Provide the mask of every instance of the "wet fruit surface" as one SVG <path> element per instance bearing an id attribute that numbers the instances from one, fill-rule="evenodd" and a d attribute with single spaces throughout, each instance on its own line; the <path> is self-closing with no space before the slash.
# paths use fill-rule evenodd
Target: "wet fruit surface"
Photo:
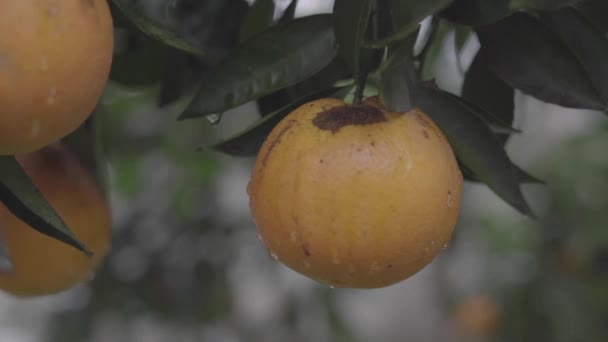
<path id="1" fill-rule="evenodd" d="M 112 58 L 113 44 L 113 27 L 107 0 L 18 0 L 20 1 L 0 1 L 0 155 L 23 153 L 34 151 L 65 136 L 82 124 L 92 111 L 100 98 L 108 77 Z"/>
<path id="2" fill-rule="evenodd" d="M 0 272 L 0 289 L 21 296 L 32 296 L 59 292 L 89 279 L 108 251 L 110 243 L 110 212 L 104 195 L 92 175 L 65 146 L 54 144 L 38 152 L 18 156 L 19 162 L 35 184 L 79 240 L 94 254 L 91 258 L 76 249 L 32 229 L 13 215 L 4 205 L 0 205 L 0 235 L 12 264 L 12 272 Z"/>
<path id="3" fill-rule="evenodd" d="M 370 98 L 358 107 L 333 99 L 322 99 L 305 104 L 283 119 L 268 136 L 257 157 L 248 189 L 251 211 L 261 238 L 271 253 L 290 268 L 320 282 L 338 287 L 372 288 L 390 285 L 409 277 L 431 262 L 449 241 L 459 213 L 462 176 L 450 146 L 441 132 L 425 114 L 416 109 L 406 113 L 395 113 L 385 110 L 376 98 Z"/>

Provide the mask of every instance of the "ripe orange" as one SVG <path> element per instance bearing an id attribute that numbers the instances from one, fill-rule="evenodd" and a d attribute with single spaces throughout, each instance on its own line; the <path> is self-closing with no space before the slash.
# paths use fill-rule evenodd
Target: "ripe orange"
<path id="1" fill-rule="evenodd" d="M 79 127 L 93 110 L 101 95 L 109 75 L 113 48 L 113 26 L 107 0 L 20 0 L 16 1 L 0 1 L 0 156 L 32 152 L 60 139 Z"/>
<path id="2" fill-rule="evenodd" d="M 18 161 L 35 184 L 76 236 L 94 254 L 90 258 L 74 248 L 34 230 L 14 216 L 4 205 L 0 205 L 0 236 L 6 247 L 13 266 L 13 273 L 0 273 L 0 289 L 19 296 L 31 296 L 49 294 L 59 292 L 89 279 L 108 251 L 110 242 L 110 213 L 105 197 L 91 173 L 85 167 L 64 145 L 54 144 L 39 151 L 17 157 Z"/>
<path id="3" fill-rule="evenodd" d="M 438 127 L 420 110 L 414 109 L 406 113 L 388 112 L 374 96 L 357 107 L 335 99 L 322 99 L 302 105 L 281 121 L 267 137 L 256 159 L 248 189 L 251 211 L 260 236 L 270 252 L 291 269 L 323 283 L 338 287 L 370 288 L 387 286 L 412 276 L 432 261 L 449 241 L 459 213 L 462 177 L 450 145 Z"/>
<path id="4" fill-rule="evenodd" d="M 500 312 L 498 304 L 495 298 L 487 295 L 478 294 L 464 298 L 454 309 L 452 316 L 461 334 L 469 336 L 486 337 L 496 332 L 499 326 L 500 318 Z"/>

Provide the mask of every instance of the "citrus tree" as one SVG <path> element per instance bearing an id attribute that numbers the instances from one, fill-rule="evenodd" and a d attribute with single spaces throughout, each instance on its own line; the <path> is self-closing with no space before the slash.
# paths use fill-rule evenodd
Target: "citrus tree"
<path id="1" fill-rule="evenodd" d="M 295 17 L 296 0 L 283 9 L 272 0 L 258 0 L 250 6 L 245 1 L 154 1 L 138 0 L 58 1 L 44 5 L 32 0 L 0 4 L 0 199 L 10 213 L 28 225 L 15 224 L 15 229 L 33 229 L 87 254 L 94 250 L 71 221 L 27 172 L 18 155 L 32 153 L 59 140 L 71 149 L 101 185 L 105 182 L 100 128 L 96 123 L 103 110 L 100 95 L 107 80 L 130 86 L 161 84 L 156 105 L 163 107 L 182 102 L 178 120 L 206 120 L 217 123 L 234 108 L 255 101 L 262 117 L 248 128 L 202 147 L 237 157 L 258 156 L 252 179 L 252 211 L 268 245 L 274 247 L 291 267 L 318 280 L 341 286 L 383 286 L 405 278 L 429 263 L 449 239 L 458 213 L 461 180 L 484 183 L 507 203 L 524 215 L 535 217 L 520 189 L 522 182 L 543 183 L 513 163 L 503 148 L 511 135 L 519 133 L 513 126 L 515 91 L 565 107 L 606 111 L 608 100 L 608 27 L 604 20 L 608 7 L 603 0 L 335 0 L 332 13 Z M 456 50 L 473 34 L 481 45 L 466 73 L 464 84 L 458 95 L 443 90 L 434 83 L 433 67 L 440 42 L 452 31 L 456 36 Z M 303 186 L 311 188 L 335 184 L 343 176 L 342 188 L 306 192 L 319 206 L 288 208 L 280 204 L 303 192 L 281 193 L 278 189 L 295 181 L 286 175 L 308 167 L 302 160 L 321 156 L 321 150 L 331 159 L 316 158 L 317 162 L 339 162 L 338 168 L 311 167 Z M 284 247 L 293 232 L 280 230 L 296 214 L 307 215 L 323 232 L 308 232 L 311 243 Z M 378 244 L 379 250 L 366 255 L 366 229 L 348 220 L 363 207 L 379 220 L 365 221 L 371 236 L 390 237 L 397 244 Z M 355 227 L 348 231 L 334 231 L 334 237 L 344 233 L 357 237 L 329 245 L 325 222 L 337 219 L 330 212 L 344 209 L 342 224 Z M 412 154 L 418 168 L 411 178 L 402 179 L 409 169 L 383 174 L 380 163 Z M 355 270 L 339 279 L 328 279 L 335 258 L 349 257 Z M 385 227 L 378 224 L 394 215 L 385 210 L 398 201 L 407 202 L 394 210 L 406 214 Z M 289 139 L 282 135 L 294 122 L 314 122 Z M 359 265 L 372 273 L 382 267 L 381 282 L 368 281 L 358 270 Z M 414 227 L 393 228 L 408 220 L 414 212 L 423 214 Z M 395 259 L 392 248 L 400 249 L 412 246 L 416 252 Z M 3 236 L 5 258 L 11 261 L 12 240 Z M 369 171 L 362 179 L 348 171 L 363 164 Z M 270 151 L 282 164 L 264 169 Z M 381 151 L 380 157 L 356 159 L 356 153 Z M 400 119 L 390 131 L 376 127 Z M 316 105 L 315 112 L 303 113 L 303 108 Z M 326 192 L 341 193 L 338 197 L 323 197 Z M 324 215 L 319 208 L 336 205 Z M 365 151 L 351 144 L 366 142 Z M 326 184 L 317 182 L 330 171 Z M 439 142 L 428 143 L 430 134 Z M 351 204 L 359 199 L 368 205 Z M 442 217 L 432 222 L 422 218 Z M 324 250 L 319 256 L 312 248 Z"/>

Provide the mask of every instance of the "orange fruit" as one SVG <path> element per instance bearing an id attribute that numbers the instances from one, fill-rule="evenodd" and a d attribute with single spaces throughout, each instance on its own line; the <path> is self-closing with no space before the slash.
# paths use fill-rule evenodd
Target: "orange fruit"
<path id="1" fill-rule="evenodd" d="M 335 99 L 321 99 L 304 104 L 285 117 L 272 131 L 263 143 L 256 160 L 248 188 L 251 212 L 260 236 L 272 255 L 292 269 L 317 281 L 337 287 L 372 288 L 390 285 L 410 277 L 431 262 L 449 241 L 459 213 L 462 177 L 451 147 L 438 127 L 420 110 L 414 109 L 406 113 L 390 112 L 374 97 L 357 106 Z"/>
<path id="2" fill-rule="evenodd" d="M 452 316 L 460 333 L 468 336 L 485 337 L 490 336 L 498 330 L 500 319 L 500 311 L 499 306 L 495 298 L 491 296 L 480 294 L 476 294 L 465 298 L 455 307 Z"/>
<path id="3" fill-rule="evenodd" d="M 83 123 L 93 110 L 101 95 L 109 75 L 113 49 L 113 26 L 107 0 L 20 0 L 16 1 L 0 1 L 0 156 L 31 152 L 58 140 L 73 131 Z"/>
<path id="4" fill-rule="evenodd" d="M 54 144 L 36 152 L 17 156 L 18 161 L 37 187 L 79 240 L 94 254 L 91 258 L 74 248 L 36 231 L 13 215 L 4 205 L 0 205 L 0 238 L 5 246 L 13 267 L 12 272 L 0 272 L 0 289 L 19 296 L 33 296 L 60 292 L 89 279 L 108 251 L 110 243 L 110 212 L 105 196 L 92 174 L 64 145 Z"/>

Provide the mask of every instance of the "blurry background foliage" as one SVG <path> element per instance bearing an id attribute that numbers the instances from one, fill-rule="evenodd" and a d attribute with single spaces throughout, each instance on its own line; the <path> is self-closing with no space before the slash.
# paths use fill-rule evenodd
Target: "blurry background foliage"
<path id="1" fill-rule="evenodd" d="M 0 341 L 38 341 L 61 342 L 94 341 L 228 341 L 608 341 L 608 175 L 608 125 L 603 115 L 593 110 L 595 98 L 582 97 L 588 109 L 575 110 L 544 103 L 524 95 L 528 89 L 514 91 L 510 86 L 492 84 L 515 95 L 478 104 L 495 113 L 521 133 L 498 135 L 512 159 L 546 183 L 522 186 L 537 216 L 536 221 L 518 213 L 480 183 L 466 182 L 461 218 L 451 244 L 434 263 L 409 280 L 389 288 L 364 291 L 326 288 L 273 262 L 257 239 L 248 211 L 246 189 L 252 158 L 234 158 L 205 147 L 250 126 L 262 116 L 310 96 L 318 83 L 321 90 L 348 75 L 341 63 L 332 61 L 324 78 L 278 91 L 235 108 L 197 120 L 176 120 L 191 104 L 200 79 L 234 48 L 274 22 L 332 10 L 333 1 L 259 1 L 253 6 L 242 0 L 113 0 L 116 27 L 115 59 L 110 81 L 94 118 L 101 127 L 100 141 L 109 165 L 109 191 L 114 215 L 113 250 L 92 282 L 58 295 L 24 301 L 1 296 Z M 486 55 L 475 55 L 480 43 L 469 26 L 496 22 L 518 9 L 553 9 L 574 4 L 606 38 L 605 4 L 601 1 L 507 1 L 456 0 L 431 2 L 442 15 L 428 45 L 422 71 L 423 79 L 432 78 L 443 89 L 459 94 L 476 104 L 476 85 L 464 81 L 467 70 L 483 79 L 497 75 L 468 67 L 499 53 L 502 47 L 489 45 Z M 490 310 L 462 304 L 479 295 L 490 299 Z M 232 145 L 219 145 L 219 150 L 251 155 L 238 141 Z M 547 102 L 564 100 L 542 90 L 535 94 Z M 481 40 L 488 31 L 477 30 Z M 529 19 L 516 17 L 529 25 Z"/>

